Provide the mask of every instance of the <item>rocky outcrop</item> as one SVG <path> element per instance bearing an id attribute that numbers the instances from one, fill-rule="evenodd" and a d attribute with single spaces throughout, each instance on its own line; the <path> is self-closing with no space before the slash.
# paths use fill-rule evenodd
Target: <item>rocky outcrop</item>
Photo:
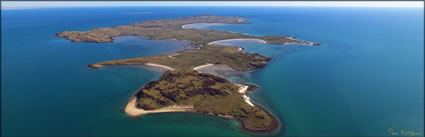
<path id="1" fill-rule="evenodd" d="M 225 79 L 220 77 L 208 74 L 199 73 L 193 70 L 181 70 L 179 71 L 170 71 L 165 73 L 159 80 L 150 82 L 144 86 L 142 90 L 136 95 L 139 98 L 144 99 L 148 98 L 155 103 L 159 104 L 158 106 L 168 105 L 174 103 L 185 100 L 189 97 L 193 97 L 198 95 L 221 96 L 227 96 L 232 93 L 228 91 L 238 89 L 232 83 Z M 154 107 L 149 107 L 145 104 L 141 103 L 144 109 L 157 109 Z"/>

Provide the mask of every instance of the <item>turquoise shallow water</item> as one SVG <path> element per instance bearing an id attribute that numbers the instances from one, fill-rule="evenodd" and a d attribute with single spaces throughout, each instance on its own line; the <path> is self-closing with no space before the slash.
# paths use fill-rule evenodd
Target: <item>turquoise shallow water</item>
<path id="1" fill-rule="evenodd" d="M 349 136 L 386 136 L 388 128 L 411 130 L 424 133 L 423 55 L 423 8 L 406 9 L 398 8 L 285 8 L 248 7 L 244 8 L 229 7 L 225 8 L 214 7 L 134 7 L 125 9 L 115 8 L 42 9 L 2 11 L 2 136 L 21 135 L 73 135 L 77 136 L 96 135 L 122 135 L 137 136 L 165 135 L 172 136 L 183 135 L 204 136 L 208 135 L 247 136 L 239 131 L 237 122 L 203 115 L 176 113 L 143 116 L 138 121 L 127 116 L 121 111 L 133 92 L 144 84 L 160 77 L 160 73 L 152 69 L 133 66 L 104 68 L 99 70 L 87 69 L 88 64 L 106 60 L 155 55 L 182 50 L 181 44 L 170 41 L 155 41 L 143 40 L 133 37 L 120 37 L 113 43 L 74 43 L 55 37 L 54 33 L 66 30 L 86 30 L 98 27 L 107 27 L 150 19 L 170 18 L 200 14 L 210 14 L 232 16 L 245 16 L 253 24 L 239 25 L 220 25 L 205 27 L 203 29 L 215 29 L 257 35 L 290 35 L 301 39 L 322 43 L 320 47 L 293 45 L 286 46 L 252 43 L 235 43 L 245 48 L 245 52 L 255 52 L 274 58 L 266 68 L 247 73 L 247 78 L 230 78 L 235 81 L 248 82 L 262 86 L 259 91 L 251 94 L 253 100 L 269 109 L 284 122 L 284 132 L 280 132 L 275 136 Z M 153 14 L 127 14 L 149 11 Z"/>

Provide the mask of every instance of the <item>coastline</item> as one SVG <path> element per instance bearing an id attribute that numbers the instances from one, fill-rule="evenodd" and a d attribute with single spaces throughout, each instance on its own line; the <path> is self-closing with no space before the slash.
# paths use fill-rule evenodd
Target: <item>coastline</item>
<path id="1" fill-rule="evenodd" d="M 248 95 L 249 86 L 232 83 L 239 86 L 238 92 L 240 93 L 244 101 L 238 100 L 239 104 L 244 102 L 251 107 L 258 107 L 266 113 L 271 119 L 267 119 L 268 123 L 264 125 L 252 124 L 251 119 L 232 113 L 222 113 L 218 114 L 215 110 L 201 112 L 202 108 L 195 109 L 194 106 L 179 106 L 177 105 L 161 107 L 157 107 L 153 110 L 146 110 L 138 107 L 137 96 L 133 95 L 124 109 L 125 113 L 131 116 L 138 116 L 153 113 L 182 112 L 190 112 L 213 115 L 219 117 L 234 119 L 240 122 L 242 131 L 247 132 L 252 134 L 269 135 L 281 127 L 278 118 L 265 109 L 251 101 Z M 224 38 L 218 39 L 214 39 L 217 41 L 211 41 L 215 38 L 210 38 L 204 41 L 186 37 L 180 33 L 174 37 L 168 39 L 175 40 L 183 38 L 187 41 L 193 41 L 193 43 L 202 43 L 197 49 L 201 49 L 202 44 L 208 43 L 204 46 L 213 46 L 209 48 L 214 48 L 214 44 L 219 42 L 234 41 L 245 41 L 259 43 L 284 44 L 292 44 L 292 41 L 295 41 L 292 37 L 287 38 L 284 36 L 278 36 L 260 37 L 240 35 L 236 33 L 216 31 L 205 31 L 206 34 L 214 36 L 222 36 L 219 34 L 230 35 L 228 40 Z M 174 69 L 168 66 L 152 63 L 146 63 L 152 61 L 139 61 L 134 63 L 124 59 L 124 63 L 120 64 L 116 62 L 110 63 L 112 65 L 134 65 L 136 64 L 149 66 L 161 69 L 169 70 L 173 71 Z M 58 37 L 63 37 L 72 40 L 74 35 L 80 36 L 78 32 L 65 31 L 57 34 Z M 106 37 L 100 35 L 92 39 L 86 40 L 84 38 L 75 38 L 80 41 L 72 41 L 75 42 L 79 42 L 83 41 L 92 42 L 93 40 L 96 42 L 105 42 Z M 245 57 L 250 55 L 259 58 L 267 58 L 256 54 L 243 53 L 243 48 L 238 47 L 236 54 Z M 191 68 L 200 73 L 201 69 L 211 67 L 216 64 L 206 64 Z M 104 31 L 121 31 L 119 30 L 100 29 L 91 30 L 90 33 L 97 34 L 103 34 Z M 110 66 L 106 63 L 95 64 L 89 65 L 90 68 L 99 68 L 105 66 Z M 264 62 L 271 60 L 269 59 L 264 59 L 263 64 L 254 62 L 254 68 L 260 68 L 265 66 Z M 199 60 L 200 62 L 193 65 L 186 65 L 187 70 L 193 66 L 201 64 L 205 60 Z M 167 55 L 165 60 L 176 58 L 174 54 L 170 55 Z M 314 47 L 314 43 L 310 42 L 296 41 L 297 42 L 304 44 L 312 44 Z M 137 33 L 136 36 L 142 36 L 147 35 L 144 33 Z M 144 24 L 142 22 L 141 25 L 152 25 L 151 21 Z M 182 68 L 181 66 L 177 66 L 171 65 L 178 70 Z M 227 55 L 228 58 L 239 61 L 232 56 Z M 190 24 L 180 26 L 184 29 Z M 259 115 L 261 119 L 264 119 L 263 115 Z M 155 35 L 150 38 L 155 40 Z M 253 61 L 259 61 L 255 57 Z M 243 71 L 246 69 L 239 69 L 239 71 Z M 238 22 L 242 22 L 244 20 L 238 20 Z M 200 23 L 203 24 L 212 24 L 210 23 Z M 147 28 L 146 33 L 150 32 Z M 191 31 L 182 31 L 188 33 Z M 170 35 L 168 31 L 166 36 Z M 247 61 L 247 62 L 252 64 L 252 62 Z M 211 55 L 214 56 L 215 52 Z M 136 95 L 140 90 L 135 93 Z M 253 67 L 244 67 L 249 68 Z M 246 110 L 242 110 L 246 112 Z M 272 120 L 270 124 L 270 120 Z"/>
<path id="2" fill-rule="evenodd" d="M 174 69 L 168 66 L 158 64 L 152 63 L 148 63 L 144 64 L 125 64 L 128 65 L 143 65 L 156 68 L 158 69 L 173 70 L 174 70 Z M 105 66 L 114 66 L 112 65 L 105 65 L 95 64 L 92 64 L 88 65 L 88 67 L 94 69 L 98 69 Z"/>
<path id="3" fill-rule="evenodd" d="M 226 65 L 218 64 L 204 64 L 206 65 L 201 65 L 197 67 L 193 68 L 195 70 L 201 73 L 205 73 L 213 75 L 226 79 L 224 76 L 227 73 L 237 72 L 237 71 L 233 69 Z"/>
<path id="4" fill-rule="evenodd" d="M 153 110 L 145 110 L 141 108 L 137 108 L 136 104 L 137 100 L 136 95 L 145 85 L 143 86 L 134 93 L 131 97 L 131 98 L 126 105 L 124 109 L 124 112 L 128 115 L 132 117 L 143 116 L 141 115 L 152 114 L 163 113 L 180 112 L 184 113 L 205 114 L 232 120 L 236 120 L 239 124 L 240 130 L 245 133 L 247 134 L 256 135 L 272 135 L 276 133 L 280 129 L 282 125 L 279 123 L 281 123 L 277 117 L 267 110 L 261 106 L 255 103 L 250 101 L 250 99 L 247 95 L 249 94 L 248 88 L 250 86 L 241 84 L 233 83 L 234 84 L 240 87 L 238 91 L 236 92 L 243 94 L 244 100 L 249 104 L 253 106 L 255 106 L 262 110 L 268 115 L 272 118 L 273 124 L 273 128 L 269 129 L 256 129 L 252 127 L 248 127 L 245 123 L 247 122 L 244 119 L 236 117 L 231 115 L 210 113 L 205 113 L 197 111 L 194 107 L 195 106 L 181 106 L 175 105 L 161 108 Z M 248 98 L 250 103 L 248 103 L 245 97 L 247 97 Z"/>
<path id="5" fill-rule="evenodd" d="M 189 24 L 185 24 L 180 27 L 183 29 L 200 29 L 198 28 L 193 27 L 195 28 L 187 28 L 187 26 L 194 25 L 202 25 L 202 28 L 204 26 L 219 25 L 223 25 L 226 23 L 193 23 Z"/>
<path id="6" fill-rule="evenodd" d="M 137 108 L 136 103 L 137 99 L 135 96 L 135 95 L 138 91 L 134 94 L 133 94 L 130 100 L 126 105 L 125 109 L 124 110 L 125 113 L 131 116 L 138 116 L 153 113 L 158 113 L 177 112 L 185 112 L 189 111 L 194 110 L 194 107 L 192 106 L 181 106 L 173 105 L 175 106 L 164 107 L 159 109 L 153 110 L 146 110 L 139 108 Z M 250 98 L 246 95 L 247 93 L 248 86 L 246 85 L 234 84 L 240 86 L 240 88 L 238 91 L 239 93 L 244 94 L 243 96 L 246 102 L 252 106 L 254 105 L 250 100 Z M 226 118 L 232 117 L 233 119 L 233 116 L 230 116 L 224 115 L 221 117 L 228 117 Z"/>
<path id="7" fill-rule="evenodd" d="M 238 92 L 242 94 L 243 94 L 243 98 L 245 102 L 251 106 L 255 106 L 252 102 L 249 96 L 247 96 L 247 91 L 249 86 L 245 85 L 237 84 L 235 84 L 239 86 L 239 88 Z"/>
<path id="8" fill-rule="evenodd" d="M 253 130 L 249 128 L 244 124 L 244 120 L 239 118 L 231 117 L 231 119 L 233 119 L 239 122 L 240 126 L 240 130 L 247 134 L 254 135 L 273 135 L 279 132 L 280 131 L 284 132 L 284 131 L 279 129 L 283 128 L 284 126 L 280 120 L 271 112 L 262 106 L 254 102 L 252 102 L 254 105 L 255 106 L 262 110 L 273 119 L 274 123 L 274 128 L 267 130 Z M 249 86 L 248 85 L 236 84 L 242 86 L 246 86 L 248 87 L 246 91 L 242 92 L 246 95 L 250 95 L 249 94 L 256 91 L 256 89 L 254 90 L 249 90 Z"/>
<path id="9" fill-rule="evenodd" d="M 154 110 L 146 110 L 139 108 L 136 107 L 136 104 L 137 98 L 133 96 L 129 102 L 127 104 L 124 110 L 124 111 L 126 114 L 134 117 L 147 114 L 158 113 L 176 112 L 185 112 L 193 110 L 193 107 L 189 106 L 171 106 L 158 109 Z"/>
<path id="10" fill-rule="evenodd" d="M 248 134 L 257 135 L 269 135 L 277 132 L 280 128 L 280 123 L 278 119 L 270 112 L 258 105 L 251 101 L 248 95 L 249 91 L 248 90 L 249 86 L 235 83 L 234 84 L 240 86 L 238 93 L 241 93 L 243 98 L 245 102 L 251 106 L 259 107 L 262 110 L 273 119 L 273 128 L 269 129 L 257 129 L 253 127 L 248 127 L 245 123 L 247 122 L 243 118 L 239 118 L 231 115 L 226 115 L 210 113 L 205 113 L 199 112 L 192 106 L 170 106 L 157 109 L 153 110 L 146 110 L 136 107 L 137 102 L 137 98 L 133 95 L 125 107 L 124 112 L 128 115 L 132 117 L 142 116 L 147 114 L 166 113 L 176 112 L 187 113 L 192 113 L 207 114 L 213 116 L 225 118 L 238 121 L 240 124 L 240 130 Z M 164 65 L 152 63 L 146 63 L 145 66 L 149 66 L 158 69 L 167 70 L 175 70 L 172 68 Z M 208 63 L 207 64 L 201 65 L 193 68 L 194 70 L 199 71 L 199 69 L 207 68 L 216 65 Z M 105 66 L 109 66 L 107 65 L 92 64 L 88 67 L 95 68 L 99 68 Z M 232 40 L 231 38 L 226 40 Z M 244 40 L 246 39 L 241 39 Z"/>
<path id="11" fill-rule="evenodd" d="M 262 43 L 266 44 L 267 42 L 265 40 L 254 38 L 239 38 L 235 39 L 228 39 L 213 41 L 208 43 L 208 45 L 210 45 L 214 44 L 218 42 L 231 41 L 242 41 L 246 40 L 253 41 L 260 43 Z"/>
<path id="12" fill-rule="evenodd" d="M 307 43 L 284 43 L 283 45 L 297 44 L 304 45 L 309 45 L 315 47 L 315 46 L 319 46 L 321 44 L 317 43 L 309 42 Z"/>
<path id="13" fill-rule="evenodd" d="M 146 63 L 145 65 L 153 67 L 155 67 L 168 70 L 175 70 L 173 68 L 163 65 L 152 63 Z"/>
<path id="14" fill-rule="evenodd" d="M 254 105 L 258 107 L 258 108 L 262 110 L 273 119 L 274 128 L 267 130 L 260 129 L 258 130 L 253 130 L 247 127 L 244 122 L 246 122 L 242 119 L 233 117 L 231 118 L 234 119 L 239 122 L 240 126 L 240 130 L 244 132 L 245 133 L 252 135 L 272 135 L 282 130 L 280 130 L 283 126 L 278 118 L 266 109 L 261 106 L 257 104 Z"/>
<path id="15" fill-rule="evenodd" d="M 195 67 L 192 69 L 199 71 L 197 70 L 203 68 L 215 65 L 213 64 L 208 64 L 210 63 L 203 65 Z"/>

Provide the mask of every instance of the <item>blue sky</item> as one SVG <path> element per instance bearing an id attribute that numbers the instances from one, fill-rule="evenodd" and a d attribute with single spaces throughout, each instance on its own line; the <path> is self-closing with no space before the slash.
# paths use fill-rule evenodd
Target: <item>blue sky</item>
<path id="1" fill-rule="evenodd" d="M 423 8 L 423 1 L 358 1 L 295 1 L 269 1 L 265 2 L 251 1 L 207 1 L 203 2 L 199 1 L 182 1 L 178 2 L 172 1 L 127 1 L 122 2 L 114 1 L 35 1 L 21 1 L 15 2 L 9 1 L 5 2 L 1 1 L 2 9 L 14 9 L 37 8 L 67 7 L 76 7 L 109 6 L 300 6 L 333 7 L 416 7 Z"/>

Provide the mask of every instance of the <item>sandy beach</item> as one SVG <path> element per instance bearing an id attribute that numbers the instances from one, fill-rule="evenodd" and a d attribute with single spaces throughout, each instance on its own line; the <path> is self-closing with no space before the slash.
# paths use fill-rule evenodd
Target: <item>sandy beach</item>
<path id="1" fill-rule="evenodd" d="M 139 108 L 136 107 L 136 100 L 138 100 L 134 97 L 132 97 L 132 98 L 128 103 L 125 108 L 125 113 L 131 116 L 138 116 L 146 114 L 154 113 L 158 113 L 175 112 L 184 112 L 188 111 L 193 110 L 193 107 L 187 106 L 171 106 L 158 109 L 154 110 L 146 110 Z"/>
<path id="2" fill-rule="evenodd" d="M 243 95 L 243 97 L 246 103 L 247 103 L 251 106 L 255 106 L 254 105 L 251 101 L 249 97 L 247 95 Z"/>
<path id="3" fill-rule="evenodd" d="M 203 65 L 193 68 L 195 70 L 196 70 L 206 67 L 213 66 L 215 64 L 207 64 Z"/>
<path id="4" fill-rule="evenodd" d="M 169 70 L 175 70 L 173 68 L 163 65 L 151 63 L 147 63 L 144 65 L 155 67 L 157 67 Z"/>
<path id="5" fill-rule="evenodd" d="M 237 84 L 235 84 L 239 86 L 239 88 L 238 92 L 244 94 L 248 93 L 247 92 L 247 90 L 249 86 L 245 85 Z"/>
<path id="6" fill-rule="evenodd" d="M 126 106 L 124 110 L 126 114 L 130 115 L 131 116 L 138 116 L 147 114 L 158 113 L 177 112 L 185 112 L 190 111 L 194 109 L 193 106 L 178 106 L 176 105 L 162 108 L 154 110 L 146 110 L 139 108 L 136 107 L 136 104 L 137 98 L 133 96 Z M 247 92 L 248 86 L 244 85 L 236 84 L 241 87 L 239 88 L 238 92 L 244 94 L 243 97 L 245 101 L 245 102 L 252 106 L 254 106 L 250 99 L 246 94 Z"/>
<path id="7" fill-rule="evenodd" d="M 240 87 L 238 91 L 239 93 L 244 94 L 243 97 L 246 103 L 247 103 L 251 106 L 255 106 L 254 105 L 251 101 L 251 99 L 247 96 L 247 92 L 248 86 L 239 84 L 235 84 L 238 85 Z"/>
<path id="8" fill-rule="evenodd" d="M 229 72 L 235 72 L 235 70 L 231 68 L 226 65 L 218 64 L 210 64 L 212 65 L 207 64 L 206 65 L 202 65 L 194 68 L 193 69 L 201 73 L 206 73 L 222 77 L 222 75 L 223 75 Z"/>
<path id="9" fill-rule="evenodd" d="M 188 27 L 186 26 L 195 25 L 205 26 L 212 25 L 221 25 L 224 23 L 191 23 L 193 24 L 188 24 L 182 25 L 182 29 L 187 29 Z M 190 27 L 189 29 L 191 29 Z M 195 27 L 194 29 L 196 29 Z"/>
<path id="10" fill-rule="evenodd" d="M 248 38 L 243 38 L 239 39 L 229 39 L 221 40 L 210 42 L 207 44 L 210 45 L 214 44 L 218 42 L 233 41 L 252 41 L 262 43 L 268 43 L 265 41 L 260 39 Z"/>

